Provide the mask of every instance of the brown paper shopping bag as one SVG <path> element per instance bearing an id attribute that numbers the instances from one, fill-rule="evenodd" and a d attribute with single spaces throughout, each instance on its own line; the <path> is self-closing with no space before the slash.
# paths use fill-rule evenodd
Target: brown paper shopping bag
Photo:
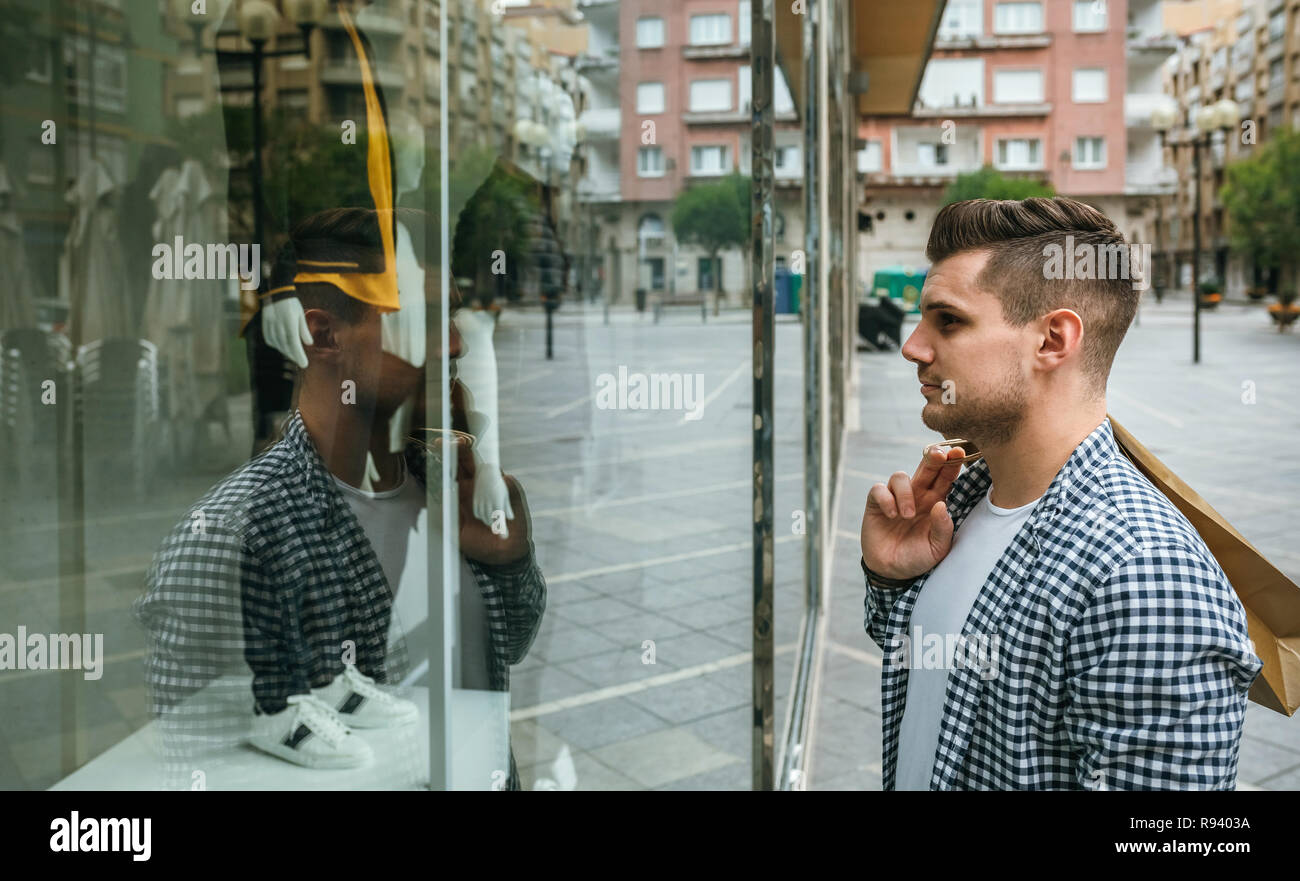
<path id="1" fill-rule="evenodd" d="M 1275 567 L 1202 498 L 1140 443 L 1111 416 L 1110 420 L 1118 446 L 1133 463 L 1188 519 L 1197 530 L 1229 579 L 1245 607 L 1250 636 L 1264 667 L 1249 692 L 1250 700 L 1289 716 L 1300 706 L 1300 588 Z"/>

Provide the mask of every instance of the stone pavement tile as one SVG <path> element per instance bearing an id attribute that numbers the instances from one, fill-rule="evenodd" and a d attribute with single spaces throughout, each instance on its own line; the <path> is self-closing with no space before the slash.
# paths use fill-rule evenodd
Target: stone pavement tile
<path id="1" fill-rule="evenodd" d="M 630 616 L 640 611 L 636 607 L 620 600 L 609 597 L 597 598 L 565 605 L 556 609 L 553 613 L 558 617 L 576 624 L 600 629 L 599 625 L 604 622 Z"/>
<path id="2" fill-rule="evenodd" d="M 1300 750 L 1300 712 L 1295 716 L 1289 718 L 1265 707 L 1252 703 L 1248 703 L 1244 728 L 1245 732 L 1255 739 L 1266 741 L 1272 745 L 1294 750 Z"/>
<path id="3" fill-rule="evenodd" d="M 834 777 L 815 779 L 808 789 L 820 791 L 868 791 L 877 792 L 882 790 L 883 785 L 881 775 L 877 772 L 866 770 L 855 770 Z"/>
<path id="4" fill-rule="evenodd" d="M 741 608 L 732 608 L 740 604 L 711 600 L 705 600 L 698 602 L 680 605 L 665 610 L 664 617 L 674 620 L 693 628 L 707 631 L 716 626 L 735 619 Z"/>
<path id="5" fill-rule="evenodd" d="M 646 787 L 600 761 L 589 753 L 581 751 L 571 751 L 570 755 L 575 781 L 574 789 L 578 791 L 642 791 Z M 526 767 L 522 766 L 517 758 L 521 787 L 531 791 L 539 780 L 554 780 L 557 773 L 553 760 Z"/>
<path id="6" fill-rule="evenodd" d="M 711 771 L 678 780 L 657 788 L 662 791 L 749 791 L 752 787 L 752 774 L 749 762 L 742 760 Z"/>
<path id="7" fill-rule="evenodd" d="M 677 668 L 656 657 L 653 664 L 642 663 L 647 654 L 639 644 L 632 646 L 624 646 L 612 651 L 589 656 L 567 663 L 558 668 L 586 682 L 588 691 L 634 682 L 672 672 Z"/>
<path id="8" fill-rule="evenodd" d="M 750 700 L 750 691 L 730 689 L 698 677 L 669 683 L 629 695 L 627 700 L 676 725 L 680 725 L 699 720 L 723 710 L 746 706 Z"/>
<path id="9" fill-rule="evenodd" d="M 589 750 L 663 729 L 669 725 L 667 721 L 631 703 L 624 698 L 615 698 L 551 713 L 537 718 L 537 723 L 549 732 L 580 749 Z"/>
<path id="10" fill-rule="evenodd" d="M 574 603 L 598 598 L 604 595 L 580 582 L 563 582 L 555 585 L 548 585 L 546 600 L 548 611 Z"/>
<path id="11" fill-rule="evenodd" d="M 737 648 L 709 634 L 698 632 L 692 632 L 657 641 L 657 657 L 679 668 L 689 667 L 723 659 L 739 653 Z"/>
<path id="12" fill-rule="evenodd" d="M 639 653 L 642 649 L 642 642 L 648 639 L 656 641 L 687 632 L 691 629 L 680 622 L 658 614 L 638 609 L 632 614 L 612 620 L 603 621 L 592 627 L 607 638 L 612 640 L 621 648 L 635 648 Z"/>
<path id="13" fill-rule="evenodd" d="M 641 567 L 593 576 L 581 582 L 586 587 L 608 595 L 615 596 L 641 588 L 652 588 L 661 587 L 669 583 L 656 576 L 651 567 Z"/>
<path id="14" fill-rule="evenodd" d="M 1263 781 L 1295 769 L 1300 771 L 1300 750 L 1283 748 L 1254 737 L 1246 733 L 1242 739 L 1238 765 L 1238 782 L 1258 785 Z"/>
<path id="15" fill-rule="evenodd" d="M 584 693 L 591 690 L 591 684 L 585 680 L 574 676 L 554 665 L 547 665 L 523 671 L 513 671 L 510 682 L 511 702 L 515 709 L 527 707 Z"/>
<path id="16" fill-rule="evenodd" d="M 610 650 L 616 647 L 613 642 L 592 629 L 572 625 L 554 626 L 548 627 L 544 624 L 528 654 L 537 656 L 541 660 L 555 664 Z"/>
<path id="17" fill-rule="evenodd" d="M 686 726 L 691 732 L 705 741 L 726 752 L 749 759 L 752 747 L 752 711 L 746 706 L 717 713 Z"/>
<path id="18" fill-rule="evenodd" d="M 647 787 L 657 787 L 702 774 L 732 764 L 743 764 L 740 758 L 720 750 L 683 728 L 668 728 L 592 750 L 596 758 Z"/>
<path id="19" fill-rule="evenodd" d="M 1262 789 L 1276 791 L 1300 791 L 1300 767 L 1269 778 L 1255 785 Z"/>
<path id="20" fill-rule="evenodd" d="M 675 585 L 671 584 L 660 584 L 634 588 L 611 595 L 648 611 L 666 614 L 668 610 L 694 602 L 698 602 L 699 598 L 688 584 Z"/>
<path id="21" fill-rule="evenodd" d="M 831 654 L 828 658 L 828 665 L 823 669 L 820 689 L 824 696 L 838 699 L 857 707 L 880 713 L 880 668 L 860 661 Z"/>

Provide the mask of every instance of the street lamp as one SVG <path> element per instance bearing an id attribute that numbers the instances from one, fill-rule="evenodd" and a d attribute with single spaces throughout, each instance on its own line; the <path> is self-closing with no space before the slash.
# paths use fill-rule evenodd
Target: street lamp
<path id="1" fill-rule="evenodd" d="M 1201 156 L 1203 147 L 1209 147 L 1215 132 L 1221 131 L 1225 133 L 1237 127 L 1240 117 L 1240 112 L 1236 102 L 1230 99 L 1224 99 L 1218 102 L 1200 107 L 1194 115 L 1189 112 L 1186 127 L 1177 139 L 1171 139 L 1170 134 L 1177 120 L 1177 109 L 1167 105 L 1158 106 L 1151 112 L 1151 123 L 1159 134 L 1161 145 L 1175 149 L 1190 144 L 1193 151 L 1193 164 L 1194 184 L 1192 290 L 1193 314 L 1193 363 L 1200 363 L 1200 297 L 1199 288 L 1202 245 L 1201 230 Z"/>
<path id="2" fill-rule="evenodd" d="M 219 60 L 251 61 L 253 104 L 252 124 L 253 144 L 252 172 L 254 244 L 261 250 L 265 247 L 263 221 L 262 114 L 262 65 L 266 58 L 302 55 L 310 59 L 311 32 L 318 26 L 328 11 L 328 0 L 282 0 L 286 16 L 302 33 L 302 48 L 266 51 L 265 44 L 275 36 L 281 18 L 277 8 L 266 0 L 244 0 L 237 13 L 238 32 L 251 44 L 251 51 L 209 48 L 202 46 L 202 31 L 210 21 L 205 12 L 196 12 L 190 0 L 174 0 L 173 9 L 176 17 L 191 28 L 196 52 L 210 52 Z M 292 381 L 287 379 L 283 358 L 265 343 L 261 330 L 261 314 L 258 310 L 245 329 L 253 404 L 254 452 L 271 434 L 269 413 L 288 408 L 292 395 Z M 267 274 L 259 272 L 258 300 L 267 287 Z"/>

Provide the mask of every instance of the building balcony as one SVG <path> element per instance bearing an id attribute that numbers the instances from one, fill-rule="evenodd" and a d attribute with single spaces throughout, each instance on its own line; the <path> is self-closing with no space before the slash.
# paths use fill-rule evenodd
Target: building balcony
<path id="1" fill-rule="evenodd" d="M 1131 93 L 1124 96 L 1124 117 L 1126 127 L 1138 129 L 1151 129 L 1151 115 L 1154 110 L 1168 101 L 1168 97 L 1161 93 Z"/>
<path id="2" fill-rule="evenodd" d="M 687 45 L 683 47 L 683 57 L 690 59 L 711 59 L 748 58 L 750 54 L 750 45 L 733 44 L 731 45 L 709 45 L 703 46 Z"/>
<path id="3" fill-rule="evenodd" d="M 360 87 L 363 82 L 361 68 L 353 61 L 343 61 L 329 60 L 324 63 L 321 70 L 321 82 L 331 85 L 354 85 Z M 376 61 L 372 65 L 376 79 L 381 86 L 386 88 L 401 89 L 405 84 L 405 78 L 399 67 L 395 64 Z"/>
<path id="4" fill-rule="evenodd" d="M 589 140 L 615 140 L 620 137 L 621 129 L 621 110 L 617 107 L 610 108 L 596 108 L 585 110 L 579 116 L 578 123 L 585 127 L 586 135 Z"/>
<path id="5" fill-rule="evenodd" d="M 1046 116 L 1052 111 L 1051 102 L 1027 103 L 1021 104 L 1013 103 L 962 105 L 954 105 L 943 107 L 923 107 L 918 102 L 913 111 L 913 116 L 919 118 L 935 118 L 944 119 L 949 118 Z"/>
<path id="6" fill-rule="evenodd" d="M 1176 169 L 1155 162 L 1128 161 L 1125 166 L 1125 195 L 1171 195 L 1177 191 L 1178 177 Z"/>
<path id="7" fill-rule="evenodd" d="M 747 123 L 751 121 L 749 111 L 743 110 L 709 111 L 702 111 L 686 112 L 682 114 L 682 121 L 688 125 L 718 125 Z"/>
<path id="8" fill-rule="evenodd" d="M 1267 106 L 1271 108 L 1283 104 L 1285 96 L 1285 81 L 1272 84 L 1267 88 L 1265 95 L 1265 102 Z"/>
<path id="9" fill-rule="evenodd" d="M 579 72 L 584 73 L 607 71 L 616 71 L 619 66 L 619 48 L 616 46 L 606 47 L 603 52 L 595 53 L 580 52 L 575 59 L 575 66 Z"/>
<path id="10" fill-rule="evenodd" d="M 1280 39 L 1268 44 L 1264 54 L 1267 61 L 1272 61 L 1281 58 L 1285 55 L 1286 44 L 1284 39 Z"/>
<path id="11" fill-rule="evenodd" d="M 1051 34 L 1026 34 L 1020 35 L 973 36 L 949 38 L 937 38 L 934 43 L 934 50 L 981 50 L 1004 49 L 1030 49 L 1045 48 L 1052 44 Z"/>
<path id="12" fill-rule="evenodd" d="M 577 195 L 580 200 L 588 202 L 616 202 L 621 201 L 621 186 L 619 174 L 600 174 L 588 175 L 577 182 Z"/>
<path id="13" fill-rule="evenodd" d="M 1130 27 L 1126 34 L 1126 47 L 1129 54 L 1140 53 L 1148 53 L 1162 55 L 1170 55 L 1178 50 L 1178 39 L 1176 35 L 1166 32 L 1147 32 L 1140 28 Z"/>

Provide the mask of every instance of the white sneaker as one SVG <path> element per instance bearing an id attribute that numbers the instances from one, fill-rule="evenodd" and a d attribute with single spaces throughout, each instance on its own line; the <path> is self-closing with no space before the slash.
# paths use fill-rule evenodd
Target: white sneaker
<path id="1" fill-rule="evenodd" d="M 278 713 L 255 715 L 249 743 L 257 748 L 290 762 L 313 768 L 356 768 L 367 764 L 374 758 L 370 746 L 350 729 L 331 707 L 313 695 L 293 695 L 288 698 L 289 706 Z"/>
<path id="2" fill-rule="evenodd" d="M 313 689 L 313 695 L 335 710 L 342 720 L 351 727 L 362 729 L 388 728 L 412 724 L 418 720 L 418 711 L 414 703 L 381 690 L 375 683 L 373 678 L 363 675 L 354 665 L 347 665 L 342 673 L 324 688 Z"/>

